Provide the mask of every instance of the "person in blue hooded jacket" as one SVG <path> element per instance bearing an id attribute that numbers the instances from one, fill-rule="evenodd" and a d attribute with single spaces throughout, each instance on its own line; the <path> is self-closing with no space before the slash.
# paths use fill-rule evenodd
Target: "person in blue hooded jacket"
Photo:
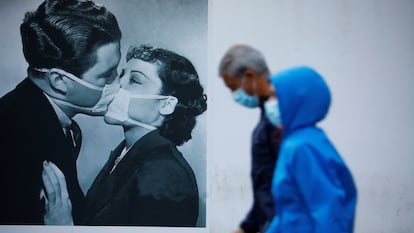
<path id="1" fill-rule="evenodd" d="M 274 217 L 266 233 L 277 233 L 281 232 L 296 233 L 348 233 L 353 231 L 357 194 L 356 187 L 350 172 L 340 155 L 322 129 L 316 126 L 318 122 L 324 119 L 328 112 L 331 99 L 329 88 L 321 76 L 315 71 L 308 67 L 294 67 L 281 72 L 271 77 L 269 87 L 273 92 L 265 103 L 265 113 L 271 123 L 282 130 L 283 138 L 279 153 L 279 159 L 273 176 L 272 191 L 276 209 L 278 214 Z"/>

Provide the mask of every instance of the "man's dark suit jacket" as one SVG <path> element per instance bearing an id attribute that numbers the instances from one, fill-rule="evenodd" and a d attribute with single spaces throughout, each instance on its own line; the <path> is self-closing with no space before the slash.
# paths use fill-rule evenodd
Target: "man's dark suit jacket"
<path id="1" fill-rule="evenodd" d="M 125 146 L 125 142 L 121 143 L 112 153 L 108 161 L 100 172 L 89 190 L 86 199 L 87 205 L 83 225 L 122 225 L 145 226 L 195 226 L 198 218 L 198 190 L 195 177 L 192 169 L 172 142 L 159 135 L 158 130 L 154 130 L 137 141 L 114 170 L 110 173 L 117 158 Z"/>
<path id="2" fill-rule="evenodd" d="M 74 222 L 77 222 L 80 210 L 83 205 L 84 197 L 78 182 L 76 166 L 76 158 L 71 151 L 70 146 L 66 140 L 62 127 L 54 110 L 50 103 L 39 88 L 30 80 L 26 78 L 13 90 L 0 99 L 0 162 L 1 166 L 0 181 L 1 192 L 0 205 L 0 224 L 43 224 L 44 203 L 40 199 L 40 191 L 42 187 L 41 173 L 43 169 L 42 164 L 45 159 L 56 164 L 64 174 L 66 178 L 69 194 L 72 203 Z"/>

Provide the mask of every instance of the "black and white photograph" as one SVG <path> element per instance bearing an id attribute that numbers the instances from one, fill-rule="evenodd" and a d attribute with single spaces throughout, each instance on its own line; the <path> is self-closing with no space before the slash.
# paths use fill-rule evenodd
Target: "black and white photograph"
<path id="1" fill-rule="evenodd" d="M 206 122 L 208 91 L 207 86 L 207 0 L 142 1 L 138 0 L 116 1 L 62 0 L 30 1 L 1 1 L 1 27 L 8 30 L 1 38 L 0 123 L 1 162 L 8 165 L 1 172 L 1 225 L 127 226 L 204 228 L 206 224 L 206 149 L 207 131 Z"/>

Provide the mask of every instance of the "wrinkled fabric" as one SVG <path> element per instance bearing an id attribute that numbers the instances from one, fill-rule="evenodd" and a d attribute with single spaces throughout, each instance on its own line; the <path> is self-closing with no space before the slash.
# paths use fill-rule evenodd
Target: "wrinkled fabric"
<path id="1" fill-rule="evenodd" d="M 353 231 L 357 194 L 356 188 L 351 174 L 345 163 L 322 129 L 317 127 L 316 123 L 324 119 L 328 112 L 331 100 L 330 90 L 320 75 L 310 68 L 306 67 L 295 67 L 272 76 L 270 80 L 276 91 L 283 124 L 283 139 L 280 150 L 278 162 L 273 176 L 272 189 L 277 214 L 266 232 L 271 233 L 285 232 L 290 233 L 349 233 Z"/>
<path id="2" fill-rule="evenodd" d="M 86 203 L 82 219 L 81 225 L 108 226 L 152 226 L 185 227 L 195 227 L 197 222 L 199 210 L 199 196 L 196 178 L 192 169 L 181 153 L 171 141 L 160 135 L 157 129 L 146 134 L 135 143 L 120 161 L 114 170 L 115 162 L 125 147 L 125 140 L 120 143 L 111 154 L 109 159 L 95 179 L 86 196 Z"/>

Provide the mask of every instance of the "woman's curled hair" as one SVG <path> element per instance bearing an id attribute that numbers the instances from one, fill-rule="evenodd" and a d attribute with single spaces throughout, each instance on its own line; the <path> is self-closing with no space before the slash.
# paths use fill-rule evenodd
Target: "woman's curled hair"
<path id="1" fill-rule="evenodd" d="M 173 142 L 177 145 L 181 145 L 191 139 L 191 133 L 196 124 L 196 117 L 206 111 L 207 107 L 207 97 L 204 93 L 204 88 L 200 85 L 199 77 L 193 65 L 188 59 L 169 50 L 141 45 L 143 46 L 133 46 L 129 48 L 127 55 L 127 62 L 131 59 L 138 59 L 155 64 L 158 66 L 158 74 L 162 82 L 162 86 L 159 94 L 169 96 L 173 96 L 177 98 L 178 102 L 173 113 L 166 116 L 164 122 L 159 128 L 160 134 Z"/>

